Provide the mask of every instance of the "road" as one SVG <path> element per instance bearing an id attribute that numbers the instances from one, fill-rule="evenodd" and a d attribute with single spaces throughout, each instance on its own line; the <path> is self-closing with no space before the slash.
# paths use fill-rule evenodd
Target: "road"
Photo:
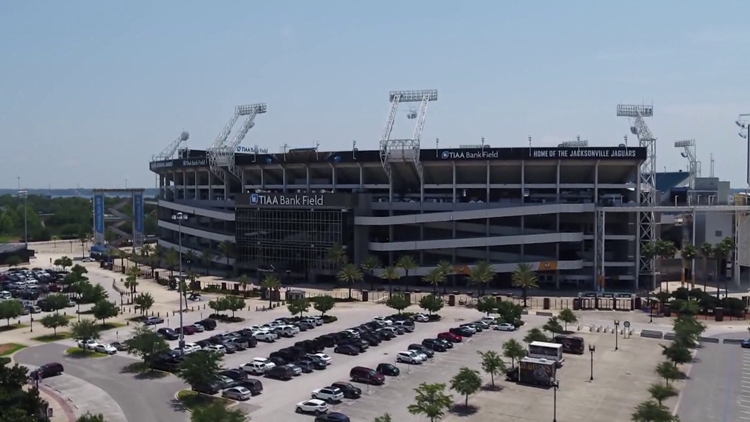
<path id="1" fill-rule="evenodd" d="M 689 374 L 689 379 L 683 388 L 678 409 L 678 415 L 682 422 L 733 422 L 750 421 L 750 349 L 743 349 L 738 345 L 704 343 L 697 353 L 696 360 Z M 720 338 L 735 338 L 744 337 L 746 333 L 734 333 L 721 334 L 714 336 Z"/>

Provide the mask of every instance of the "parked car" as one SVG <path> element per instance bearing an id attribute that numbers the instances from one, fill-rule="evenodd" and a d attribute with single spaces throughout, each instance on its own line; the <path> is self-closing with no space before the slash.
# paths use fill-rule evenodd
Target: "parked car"
<path id="1" fill-rule="evenodd" d="M 230 398 L 234 400 L 243 401 L 249 400 L 252 395 L 251 391 L 244 387 L 240 386 L 235 386 L 222 391 L 222 397 Z"/>
<path id="2" fill-rule="evenodd" d="M 261 341 L 270 342 L 268 343 L 275 342 L 275 341 L 277 337 L 276 334 L 266 330 L 267 331 L 260 331 L 255 333 L 254 335 L 256 339 L 256 340 Z"/>
<path id="3" fill-rule="evenodd" d="M 471 337 L 475 334 L 467 328 L 461 327 L 455 327 L 449 329 L 449 333 L 462 337 Z"/>
<path id="4" fill-rule="evenodd" d="M 275 379 L 284 380 L 291 380 L 294 376 L 292 369 L 287 366 L 276 366 L 263 373 L 266 377 Z"/>
<path id="5" fill-rule="evenodd" d="M 244 387 L 251 391 L 252 395 L 256 395 L 261 394 L 263 390 L 263 386 L 261 381 L 257 379 L 251 378 L 246 379 L 238 382 L 238 386 Z"/>
<path id="6" fill-rule="evenodd" d="M 195 324 L 198 324 L 202 326 L 205 330 L 210 331 L 214 330 L 216 328 L 217 324 L 216 320 L 210 319 L 206 319 L 199 321 Z"/>
<path id="7" fill-rule="evenodd" d="M 419 354 L 415 351 L 411 350 L 412 351 L 401 351 L 396 354 L 396 362 L 399 362 L 411 364 L 420 364 L 424 361 Z"/>
<path id="8" fill-rule="evenodd" d="M 444 333 L 439 333 L 437 337 L 439 339 L 445 340 L 452 343 L 457 343 L 462 342 L 462 336 L 455 334 L 452 332 L 442 332 Z"/>
<path id="9" fill-rule="evenodd" d="M 29 375 L 32 379 L 43 379 L 62 374 L 64 372 L 64 368 L 62 364 L 55 362 L 40 365 L 37 369 L 30 372 Z"/>
<path id="10" fill-rule="evenodd" d="M 509 323 L 499 323 L 494 326 L 494 330 L 501 331 L 515 331 L 516 329 L 514 325 Z"/>
<path id="11" fill-rule="evenodd" d="M 217 353 L 221 355 L 223 355 L 227 353 L 227 348 L 223 345 L 215 345 L 213 344 L 206 347 L 205 346 L 205 350 Z"/>
<path id="12" fill-rule="evenodd" d="M 195 327 L 191 325 L 187 325 L 180 328 L 177 328 L 175 331 L 178 333 L 182 332 L 184 336 L 185 335 L 191 335 L 196 333 L 196 331 Z"/>
<path id="13" fill-rule="evenodd" d="M 338 412 L 332 412 L 330 413 L 324 414 L 316 416 L 314 422 L 351 422 L 351 419 L 346 415 L 342 413 Z"/>
<path id="14" fill-rule="evenodd" d="M 328 412 L 328 404 L 324 401 L 316 399 L 309 400 L 297 403 L 295 411 L 298 413 L 312 413 L 318 415 Z"/>
<path id="15" fill-rule="evenodd" d="M 447 348 L 442 342 L 436 339 L 424 339 L 421 344 L 425 347 L 436 352 L 444 352 L 448 349 Z"/>
<path id="16" fill-rule="evenodd" d="M 159 324 L 164 323 L 163 319 L 159 317 L 151 316 L 152 317 L 147 317 L 143 320 L 143 324 L 146 325 L 155 325 Z"/>
<path id="17" fill-rule="evenodd" d="M 381 374 L 388 376 L 399 376 L 400 374 L 400 369 L 394 365 L 387 363 L 381 363 L 376 367 L 376 371 Z"/>
<path id="18" fill-rule="evenodd" d="M 386 378 L 381 374 L 370 368 L 357 366 L 350 369 L 350 378 L 355 381 L 369 384 L 380 385 L 384 384 Z"/>
<path id="19" fill-rule="evenodd" d="M 289 363 L 285 366 L 291 370 L 294 376 L 298 376 L 302 374 L 302 368 L 298 366 L 293 363 Z"/>
<path id="20" fill-rule="evenodd" d="M 224 370 L 218 373 L 222 376 L 228 377 L 234 381 L 236 386 L 240 382 L 248 379 L 248 375 L 244 370 L 238 369 L 231 369 L 227 370 Z"/>
<path id="21" fill-rule="evenodd" d="M 216 383 L 202 384 L 196 385 L 192 387 L 192 390 L 200 393 L 211 395 L 217 394 L 221 389 L 221 383 L 215 382 Z"/>
<path id="22" fill-rule="evenodd" d="M 454 346 L 453 342 L 446 340 L 447 339 L 436 338 L 435 340 L 442 343 L 447 349 L 452 349 Z"/>
<path id="23" fill-rule="evenodd" d="M 115 347 L 118 351 L 127 351 L 128 349 L 128 345 L 123 342 L 113 342 L 112 341 L 111 346 Z"/>
<path id="24" fill-rule="evenodd" d="M 164 328 L 159 328 L 156 333 L 167 340 L 175 340 L 179 339 L 179 335 L 177 332 L 170 328 L 162 327 Z"/>
<path id="25" fill-rule="evenodd" d="M 343 394 L 345 398 L 352 399 L 356 399 L 361 397 L 362 391 L 361 389 L 348 382 L 337 382 L 333 383 L 330 387 L 339 389 Z"/>
<path id="26" fill-rule="evenodd" d="M 188 354 L 193 353 L 202 349 L 200 346 L 195 343 L 185 343 L 183 347 L 184 354 Z"/>
<path id="27" fill-rule="evenodd" d="M 360 354 L 360 348 L 354 345 L 350 344 L 342 344 L 335 347 L 334 350 L 335 353 L 346 354 L 351 356 L 355 356 Z"/>
<path id="28" fill-rule="evenodd" d="M 99 344 L 94 347 L 94 351 L 100 353 L 109 355 L 113 355 L 116 354 L 117 350 L 116 348 L 109 344 Z"/>
<path id="29" fill-rule="evenodd" d="M 331 403 L 338 403 L 344 399 L 344 393 L 340 389 L 333 387 L 324 387 L 326 388 L 317 389 L 312 391 L 311 396 L 313 399 L 317 399 Z"/>

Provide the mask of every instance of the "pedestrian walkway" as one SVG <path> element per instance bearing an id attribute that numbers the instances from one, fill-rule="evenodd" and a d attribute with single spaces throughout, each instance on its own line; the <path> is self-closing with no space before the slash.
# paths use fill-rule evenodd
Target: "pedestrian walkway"
<path id="1" fill-rule="evenodd" d="M 76 417 L 75 413 L 68 402 L 58 394 L 49 388 L 43 385 L 40 385 L 39 392 L 40 397 L 48 403 L 48 409 L 51 410 L 51 417 L 49 418 L 49 422 L 76 422 Z"/>
<path id="2" fill-rule="evenodd" d="M 742 350 L 742 362 L 741 383 L 739 396 L 737 399 L 737 403 L 740 419 L 746 421 L 750 421 L 750 351 Z"/>

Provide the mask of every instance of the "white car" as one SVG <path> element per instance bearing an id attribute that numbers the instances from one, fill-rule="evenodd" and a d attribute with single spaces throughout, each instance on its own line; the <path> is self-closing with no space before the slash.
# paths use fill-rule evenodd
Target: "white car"
<path id="1" fill-rule="evenodd" d="M 201 333 L 205 331 L 205 327 L 202 326 L 204 325 L 199 324 L 195 323 L 197 324 L 193 324 L 193 328 L 194 327 L 196 332 L 199 333 Z"/>
<path id="2" fill-rule="evenodd" d="M 376 316 L 378 317 L 374 317 L 373 320 L 374 321 L 378 323 L 382 326 L 388 326 L 392 325 L 393 322 L 384 318 L 385 317 Z"/>
<path id="3" fill-rule="evenodd" d="M 232 387 L 227 389 L 222 392 L 222 396 L 228 398 L 240 401 L 244 401 L 250 399 L 252 393 L 246 388 L 241 386 Z"/>
<path id="4" fill-rule="evenodd" d="M 244 364 L 240 367 L 244 372 L 255 375 L 263 375 L 269 368 L 265 364 L 258 362 L 249 362 Z"/>
<path id="5" fill-rule="evenodd" d="M 396 356 L 396 361 L 399 362 L 411 364 L 421 364 L 423 360 L 420 356 L 416 351 L 399 351 Z"/>
<path id="6" fill-rule="evenodd" d="M 414 317 L 417 322 L 429 322 L 429 316 L 421 313 L 417 314 Z"/>
<path id="7" fill-rule="evenodd" d="M 332 387 L 324 387 L 326 388 L 317 389 L 312 391 L 311 396 L 313 399 L 317 399 L 325 401 L 329 403 L 335 403 L 340 402 L 344 399 L 344 395 L 342 391 L 338 388 Z"/>
<path id="8" fill-rule="evenodd" d="M 494 330 L 501 331 L 515 331 L 516 329 L 514 325 L 509 323 L 500 323 L 494 326 Z"/>
<path id="9" fill-rule="evenodd" d="M 97 261 L 95 259 L 90 257 L 85 257 L 87 258 L 83 258 L 82 261 L 82 262 L 86 263 L 93 262 Z"/>
<path id="10" fill-rule="evenodd" d="M 263 331 L 263 329 L 261 326 L 257 325 L 253 325 L 247 328 L 254 333 L 259 331 Z"/>
<path id="11" fill-rule="evenodd" d="M 96 352 L 111 355 L 115 354 L 117 351 L 117 349 L 109 344 L 98 344 L 92 349 Z"/>
<path id="12" fill-rule="evenodd" d="M 496 320 L 494 317 L 486 316 L 482 318 L 481 321 L 487 324 L 495 324 Z"/>
<path id="13" fill-rule="evenodd" d="M 186 343 L 183 348 L 184 354 L 188 354 L 201 350 L 200 346 L 194 343 Z"/>
<path id="14" fill-rule="evenodd" d="M 297 403 L 295 411 L 298 413 L 312 413 L 318 415 L 328 412 L 328 404 L 324 401 L 316 399 L 309 400 Z"/>
<path id="15" fill-rule="evenodd" d="M 344 330 L 349 333 L 356 339 L 360 338 L 360 333 L 356 331 L 351 329 Z"/>
<path id="16" fill-rule="evenodd" d="M 293 337 L 299 333 L 300 331 L 298 327 L 290 325 L 279 326 L 279 331 L 282 336 L 287 337 Z"/>
<path id="17" fill-rule="evenodd" d="M 473 334 L 476 334 L 477 332 L 476 328 L 471 325 L 472 324 L 463 324 L 459 327 L 467 330 Z"/>
<path id="18" fill-rule="evenodd" d="M 205 350 L 212 352 L 217 353 L 220 355 L 225 355 L 226 353 L 226 348 L 222 345 L 210 345 L 205 348 Z"/>
<path id="19" fill-rule="evenodd" d="M 328 355 L 324 353 L 314 353 L 316 354 L 311 354 L 319 358 L 327 364 L 325 365 L 330 365 L 332 361 L 332 358 Z"/>
<path id="20" fill-rule="evenodd" d="M 77 345 L 79 348 L 84 349 L 94 350 L 97 346 L 101 346 L 101 344 L 94 340 L 93 339 L 89 339 L 84 342 L 83 340 L 78 340 Z"/>
<path id="21" fill-rule="evenodd" d="M 254 337 L 259 341 L 264 341 L 269 343 L 274 342 L 277 338 L 276 334 L 272 332 L 265 330 L 254 333 Z"/>

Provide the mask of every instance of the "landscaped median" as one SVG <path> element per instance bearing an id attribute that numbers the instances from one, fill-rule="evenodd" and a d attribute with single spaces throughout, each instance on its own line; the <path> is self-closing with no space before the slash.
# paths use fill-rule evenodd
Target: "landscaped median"
<path id="1" fill-rule="evenodd" d="M 26 347 L 25 345 L 13 343 L 6 343 L 4 344 L 0 344 L 0 356 L 8 356 Z"/>
<path id="2" fill-rule="evenodd" d="M 26 324 L 19 323 L 15 324 L 9 324 L 2 326 L 0 326 L 0 333 L 1 333 L 21 328 L 26 328 L 29 326 Z"/>
<path id="3" fill-rule="evenodd" d="M 103 353 L 99 353 L 92 350 L 85 350 L 78 347 L 73 347 L 66 350 L 65 353 L 68 356 L 76 358 L 96 358 L 105 357 L 110 356 Z"/>
<path id="4" fill-rule="evenodd" d="M 188 390 L 180 390 L 175 396 L 176 400 L 180 402 L 186 409 L 192 412 L 191 421 L 244 421 L 246 417 L 243 411 L 236 409 L 231 409 L 235 402 L 219 397 L 211 396 Z"/>

